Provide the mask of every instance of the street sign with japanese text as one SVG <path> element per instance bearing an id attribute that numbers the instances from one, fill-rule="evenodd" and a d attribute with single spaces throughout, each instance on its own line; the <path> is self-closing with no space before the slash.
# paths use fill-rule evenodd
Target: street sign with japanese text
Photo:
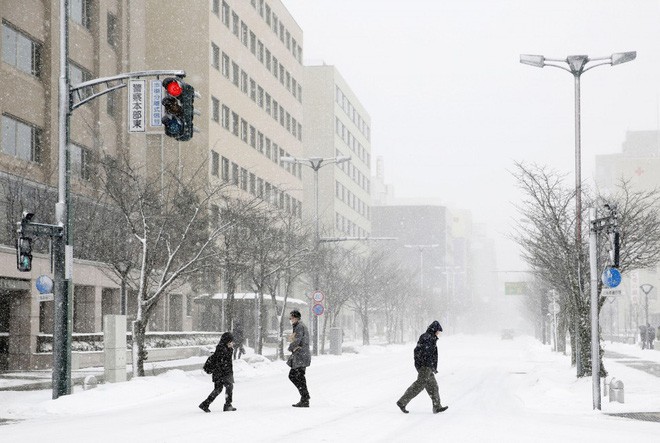
<path id="1" fill-rule="evenodd" d="M 151 80 L 150 83 L 151 94 L 150 97 L 150 125 L 153 127 L 158 127 L 162 126 L 162 115 L 163 117 L 162 108 L 162 84 L 160 80 Z"/>
<path id="2" fill-rule="evenodd" d="M 146 110 L 145 106 L 146 102 L 146 80 L 130 80 L 128 86 L 128 132 L 145 132 L 146 115 L 145 117 Z"/>

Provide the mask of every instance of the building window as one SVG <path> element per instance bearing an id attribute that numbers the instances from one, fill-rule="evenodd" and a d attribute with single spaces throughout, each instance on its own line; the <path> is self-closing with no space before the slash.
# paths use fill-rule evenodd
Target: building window
<path id="1" fill-rule="evenodd" d="M 228 28 L 229 28 L 230 12 L 230 8 L 228 4 L 223 0 L 222 5 L 222 21 L 224 25 Z"/>
<path id="2" fill-rule="evenodd" d="M 247 191 L 248 189 L 248 173 L 246 169 L 245 168 L 241 168 L 241 174 L 240 178 L 241 186 L 240 186 L 242 190 Z"/>
<path id="3" fill-rule="evenodd" d="M 254 79 L 250 79 L 250 97 L 252 101 L 256 101 L 256 87 L 257 89 L 256 83 Z"/>
<path id="4" fill-rule="evenodd" d="M 41 70 L 41 44 L 40 44 L 3 22 L 2 47 L 2 60 L 24 72 L 39 77 Z"/>
<path id="5" fill-rule="evenodd" d="M 270 27 L 271 23 L 271 9 L 269 5 L 267 3 L 265 6 L 265 20 L 268 26 L 269 25 Z"/>
<path id="6" fill-rule="evenodd" d="M 254 56 L 255 54 L 256 56 L 256 36 L 251 30 L 250 33 L 250 50 Z"/>
<path id="7" fill-rule="evenodd" d="M 232 12 L 232 33 L 236 36 L 238 37 L 239 35 L 239 19 L 238 15 L 234 12 Z"/>
<path id="8" fill-rule="evenodd" d="M 222 175 L 221 177 L 224 182 L 228 182 L 229 180 L 229 173 L 230 163 L 228 159 L 224 157 L 223 156 L 221 160 L 222 166 Z"/>
<path id="9" fill-rule="evenodd" d="M 249 176 L 249 191 L 252 195 L 256 195 L 257 194 L 256 189 L 256 178 L 254 174 L 255 173 L 250 173 Z"/>
<path id="10" fill-rule="evenodd" d="M 108 11 L 107 16 L 107 41 L 109 45 L 115 49 L 119 47 L 120 39 L 119 22 L 116 16 Z"/>
<path id="11" fill-rule="evenodd" d="M 256 130 L 254 126 L 250 125 L 249 128 L 249 143 L 251 147 L 256 149 Z"/>
<path id="12" fill-rule="evenodd" d="M 92 175 L 91 158 L 91 154 L 90 150 L 81 146 L 74 144 L 70 144 L 70 167 L 73 174 L 84 180 L 90 180 Z"/>
<path id="13" fill-rule="evenodd" d="M 222 75 L 227 78 L 231 77 L 230 76 L 230 60 L 228 56 L 228 55 L 223 52 L 222 55 Z"/>
<path id="14" fill-rule="evenodd" d="M 212 104 L 212 115 L 213 119 L 215 122 L 219 122 L 220 118 L 220 106 L 219 101 L 217 98 L 213 97 L 211 98 Z"/>
<path id="15" fill-rule="evenodd" d="M 239 118 L 237 113 L 233 112 L 232 113 L 232 133 L 236 136 L 240 135 L 239 134 Z"/>
<path id="16" fill-rule="evenodd" d="M 264 105 L 264 91 L 262 87 L 260 85 L 257 89 L 257 103 L 259 107 L 263 109 Z"/>
<path id="17" fill-rule="evenodd" d="M 6 115 L 2 115 L 2 122 L 1 136 L 2 144 L 2 152 L 6 154 L 14 156 L 21 159 L 39 163 L 41 159 L 41 129 L 14 119 Z"/>
<path id="18" fill-rule="evenodd" d="M 241 33 L 240 37 L 242 44 L 246 47 L 248 47 L 249 43 L 248 38 L 248 28 L 246 24 L 242 21 L 241 22 Z"/>
<path id="19" fill-rule="evenodd" d="M 73 21 L 89 29 L 91 25 L 91 7 L 91 0 L 69 0 L 69 18 Z"/>
<path id="20" fill-rule="evenodd" d="M 230 124 L 230 113 L 229 109 L 226 105 L 222 105 L 222 125 L 225 129 L 229 130 Z"/>
<path id="21" fill-rule="evenodd" d="M 236 163 L 232 163 L 232 176 L 231 178 L 232 184 L 238 186 L 239 182 L 239 167 Z"/>
<path id="22" fill-rule="evenodd" d="M 241 77 L 240 88 L 243 93 L 248 94 L 248 78 L 249 78 L 246 72 L 242 70 L 241 71 Z"/>
<path id="23" fill-rule="evenodd" d="M 211 42 L 212 52 L 212 66 L 217 70 L 221 69 L 220 68 L 220 51 L 219 47 L 215 44 Z"/>
<path id="24" fill-rule="evenodd" d="M 263 43 L 259 40 L 258 39 L 257 46 L 257 57 L 261 64 L 262 63 L 263 65 L 264 61 L 264 47 Z"/>
<path id="25" fill-rule="evenodd" d="M 219 0 L 213 0 L 212 5 L 212 12 L 217 16 L 219 16 L 220 8 L 219 4 L 220 4 Z"/>
<path id="26" fill-rule="evenodd" d="M 69 61 L 70 80 L 70 84 L 73 86 L 87 81 L 92 79 L 92 75 L 87 70 L 76 65 L 70 62 Z"/>
<path id="27" fill-rule="evenodd" d="M 242 141 L 246 143 L 248 142 L 248 126 L 247 122 L 243 119 L 241 119 L 240 126 L 240 136 Z"/>
<path id="28" fill-rule="evenodd" d="M 219 154 L 216 152 L 212 150 L 211 153 L 211 174 L 214 176 L 218 177 L 219 175 Z"/>
<path id="29" fill-rule="evenodd" d="M 239 66 L 234 62 L 232 62 L 232 82 L 235 86 L 239 87 L 240 71 Z"/>

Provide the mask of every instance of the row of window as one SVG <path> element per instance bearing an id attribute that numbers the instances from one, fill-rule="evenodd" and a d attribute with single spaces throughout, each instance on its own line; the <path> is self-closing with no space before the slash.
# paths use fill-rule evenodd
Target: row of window
<path id="1" fill-rule="evenodd" d="M 298 121 L 252 78 L 222 51 L 222 75 L 228 79 L 271 117 L 290 133 L 299 140 L 302 141 L 302 124 Z M 216 69 L 219 69 L 219 59 L 220 51 L 218 46 L 212 43 L 213 59 L 213 64 Z"/>
<path id="2" fill-rule="evenodd" d="M 336 212 L 336 228 L 337 230 L 346 234 L 349 236 L 365 237 L 369 235 L 367 231 L 359 226 L 355 223 Z"/>
<path id="3" fill-rule="evenodd" d="M 338 117 L 335 117 L 335 123 L 336 133 L 359 159 L 363 161 L 370 168 L 370 154 L 367 149 L 365 149 L 353 134 L 349 130 Z"/>
<path id="4" fill-rule="evenodd" d="M 40 163 L 42 155 L 43 132 L 42 129 L 30 124 L 26 123 L 7 114 L 2 114 L 2 125 L 0 129 L 0 137 L 1 149 L 3 153 L 23 160 Z M 72 174 L 84 180 L 90 180 L 93 175 L 93 170 L 92 151 L 82 146 L 72 143 L 69 148 L 70 156 L 70 170 Z"/>
<path id="5" fill-rule="evenodd" d="M 365 175 L 356 167 L 350 162 L 344 162 L 336 165 L 337 167 L 347 174 L 357 185 L 368 193 L 370 193 L 370 179 Z M 335 155 L 339 157 L 345 155 L 342 153 L 337 148 L 335 151 Z"/>
<path id="6" fill-rule="evenodd" d="M 222 111 L 220 116 L 220 103 L 218 99 L 211 96 L 213 121 L 220 123 L 226 129 L 256 150 L 293 175 L 299 178 L 302 178 L 301 166 L 299 165 L 282 162 L 280 157 L 289 156 L 289 153 L 242 118 L 235 112 L 225 105 L 221 107 Z"/>
<path id="7" fill-rule="evenodd" d="M 353 106 L 350 101 L 339 87 L 340 86 L 336 86 L 336 102 L 342 109 L 351 120 L 358 128 L 361 133 L 370 141 L 370 127 Z"/>
<path id="8" fill-rule="evenodd" d="M 212 175 L 221 178 L 223 182 L 230 183 L 235 186 L 252 195 L 272 204 L 282 210 L 299 218 L 302 218 L 302 202 L 291 196 L 285 192 L 234 162 L 232 162 L 224 156 L 220 157 L 218 153 L 212 150 L 211 153 L 211 171 Z"/>
<path id="9" fill-rule="evenodd" d="M 346 204 L 359 214 L 368 219 L 370 218 L 369 206 L 338 181 L 336 181 L 336 197 L 340 200 Z"/>
<path id="10" fill-rule="evenodd" d="M 267 24 L 280 39 L 280 40 L 292 54 L 301 65 L 302 63 L 302 47 L 298 45 L 295 39 L 291 35 L 289 31 L 278 18 L 276 14 L 271 12 L 270 6 L 263 0 L 251 0 L 251 4 Z"/>
<path id="11" fill-rule="evenodd" d="M 270 50 L 266 48 L 262 41 L 256 37 L 255 33 L 249 29 L 246 23 L 240 19 L 238 15 L 223 1 L 222 10 L 222 22 L 241 42 L 251 52 L 268 71 L 272 73 L 275 78 L 279 79 L 281 84 L 300 102 L 302 102 L 302 88 L 299 82 L 295 81 L 290 73 L 278 59 L 272 55 Z M 214 13 L 217 13 L 214 3 Z"/>

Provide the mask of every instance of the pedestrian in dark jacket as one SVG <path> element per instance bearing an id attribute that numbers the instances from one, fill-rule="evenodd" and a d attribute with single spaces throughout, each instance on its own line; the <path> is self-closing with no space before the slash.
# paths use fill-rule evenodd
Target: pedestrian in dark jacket
<path id="1" fill-rule="evenodd" d="M 214 389 L 208 397 L 198 407 L 205 412 L 210 412 L 209 406 L 222 391 L 224 386 L 225 391 L 225 403 L 222 411 L 234 411 L 237 409 L 232 406 L 233 382 L 234 383 L 233 373 L 232 350 L 234 345 L 233 340 L 233 335 L 229 332 L 223 333 L 214 353 L 211 357 L 212 375 L 212 380 L 214 383 Z"/>
<path id="2" fill-rule="evenodd" d="M 407 404 L 423 390 L 425 389 L 431 398 L 433 406 L 433 413 L 438 413 L 446 410 L 449 406 L 442 406 L 441 404 L 438 386 L 435 377 L 437 370 L 438 355 L 437 350 L 437 341 L 442 328 L 438 321 L 434 321 L 420 337 L 414 350 L 414 363 L 418 374 L 417 378 L 396 403 L 402 412 L 406 413 L 410 412 L 406 409 Z"/>
<path id="3" fill-rule="evenodd" d="M 653 327 L 649 324 L 647 324 L 648 343 L 649 349 L 654 349 L 655 332 L 655 328 Z"/>
<path id="4" fill-rule="evenodd" d="M 243 353 L 245 355 L 245 350 L 243 346 L 244 340 L 244 332 L 241 323 L 237 322 L 233 334 L 234 340 L 233 359 L 240 359 Z"/>
<path id="5" fill-rule="evenodd" d="M 299 402 L 291 406 L 296 407 L 309 407 L 310 396 L 307 387 L 305 374 L 306 368 L 311 364 L 310 339 L 308 329 L 301 321 L 301 314 L 297 309 L 290 312 L 290 321 L 294 330 L 290 336 L 291 342 L 288 349 L 292 353 L 286 363 L 291 367 L 289 374 L 289 378 L 299 391 L 301 398 Z"/>

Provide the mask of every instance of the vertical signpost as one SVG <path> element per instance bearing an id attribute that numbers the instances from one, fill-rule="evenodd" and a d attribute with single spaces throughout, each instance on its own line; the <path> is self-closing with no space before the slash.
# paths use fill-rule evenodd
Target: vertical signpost
<path id="1" fill-rule="evenodd" d="M 139 132 L 145 132 L 146 114 L 146 101 L 145 80 L 130 80 L 128 85 L 129 89 L 128 112 L 128 131 L 132 133 Z"/>

